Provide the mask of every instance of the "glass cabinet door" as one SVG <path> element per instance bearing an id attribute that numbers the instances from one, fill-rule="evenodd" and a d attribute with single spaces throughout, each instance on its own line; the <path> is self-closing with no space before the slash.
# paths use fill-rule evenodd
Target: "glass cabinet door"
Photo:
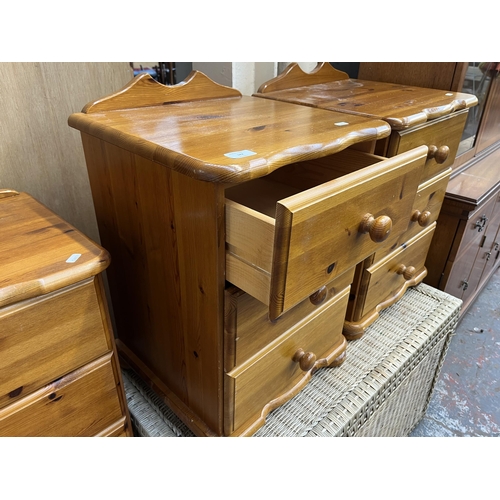
<path id="1" fill-rule="evenodd" d="M 498 63 L 488 63 L 470 62 L 467 69 L 463 85 L 461 91 L 473 94 L 478 98 L 478 105 L 470 109 L 460 144 L 457 153 L 457 157 L 471 150 L 477 145 L 478 133 L 482 118 L 484 114 L 485 104 L 492 82 L 498 75 Z"/>

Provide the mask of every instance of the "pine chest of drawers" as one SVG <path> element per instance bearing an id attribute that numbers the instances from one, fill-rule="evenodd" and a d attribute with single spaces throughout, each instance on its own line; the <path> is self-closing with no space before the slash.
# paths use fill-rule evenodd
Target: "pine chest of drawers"
<path id="1" fill-rule="evenodd" d="M 131 428 L 100 274 L 109 264 L 109 254 L 85 237 L 26 193 L 0 189 L 0 228 L 2 236 L 0 249 L 0 436 L 131 436 Z"/>
<path id="2" fill-rule="evenodd" d="M 357 267 L 344 328 L 344 335 L 350 339 L 359 338 L 382 310 L 401 298 L 407 288 L 421 282 L 427 274 L 425 263 L 437 220 L 443 201 L 469 108 L 477 104 L 477 98 L 469 94 L 352 79 L 346 74 L 335 69 L 328 63 L 319 64 L 311 73 L 304 73 L 297 64 L 293 63 L 279 76 L 261 85 L 255 96 L 342 113 L 346 116 L 359 116 L 382 119 L 391 126 L 391 134 L 371 144 L 371 151 L 385 157 L 393 157 L 421 146 L 428 146 L 428 154 L 418 182 L 418 189 L 410 222 L 406 232 L 395 231 L 382 245 Z"/>
<path id="3" fill-rule="evenodd" d="M 367 145 L 390 136 L 391 128 L 385 121 L 241 95 L 238 90 L 218 85 L 195 71 L 183 83 L 168 88 L 142 74 L 117 93 L 88 104 L 81 112 L 70 115 L 69 124 L 81 133 L 102 244 L 112 255 L 113 265 L 107 270 L 117 329 L 117 346 L 122 356 L 198 436 L 226 436 L 249 435 L 265 423 L 266 414 L 298 393 L 320 367 L 338 370 L 345 357 L 346 340 L 342 332 L 357 267 L 378 252 L 388 255 L 387 244 L 395 245 L 410 228 L 415 210 L 422 208 L 427 191 L 420 185 L 429 149 L 422 145 L 388 158 L 361 150 Z M 385 269 L 398 278 L 406 273 L 394 254 Z M 411 233 L 419 252 L 423 251 L 433 227 L 431 223 L 425 235 Z"/>

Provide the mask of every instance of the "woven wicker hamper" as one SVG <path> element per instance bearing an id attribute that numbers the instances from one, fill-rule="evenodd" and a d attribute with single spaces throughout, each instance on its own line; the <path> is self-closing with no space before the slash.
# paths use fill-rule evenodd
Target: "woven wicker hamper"
<path id="1" fill-rule="evenodd" d="M 361 339 L 349 342 L 346 361 L 340 367 L 319 369 L 301 393 L 269 415 L 265 425 L 253 435 L 257 437 L 334 437 L 348 436 L 389 437 L 407 436 L 424 415 L 452 335 L 456 326 L 462 301 L 422 283 L 416 287 L 409 289 L 401 300 L 381 313 L 380 317 L 367 331 Z M 194 436 L 191 432 L 162 401 L 134 372 L 123 370 L 125 389 L 136 436 L 153 437 L 166 436 L 171 437 Z"/>

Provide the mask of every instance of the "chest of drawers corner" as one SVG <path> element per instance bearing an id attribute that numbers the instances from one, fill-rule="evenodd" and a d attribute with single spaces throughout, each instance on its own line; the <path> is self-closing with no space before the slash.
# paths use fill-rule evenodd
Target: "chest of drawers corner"
<path id="1" fill-rule="evenodd" d="M 344 334 L 349 340 L 361 337 L 367 326 L 375 321 L 381 311 L 401 298 L 409 286 L 413 286 L 421 282 L 427 275 L 426 258 L 434 235 L 438 217 L 441 209 L 469 109 L 477 104 L 477 98 L 469 94 L 388 83 L 351 79 L 346 74 L 335 69 L 328 63 L 319 64 L 311 73 L 304 73 L 297 64 L 293 63 L 279 76 L 263 84 L 255 95 L 261 98 L 269 99 L 343 113 L 347 116 L 362 116 L 381 119 L 390 125 L 392 131 L 388 136 L 373 142 L 370 150 L 363 145 L 363 149 L 385 158 L 396 157 L 415 148 L 425 146 L 429 150 L 419 178 L 417 192 L 407 230 L 402 232 L 396 231 L 365 260 L 358 264 L 353 282 L 344 330 Z"/>
<path id="2" fill-rule="evenodd" d="M 302 390 L 318 369 L 339 369 L 346 356 L 345 323 L 361 265 L 377 254 L 380 264 L 399 246 L 399 256 L 420 254 L 410 248 L 425 248 L 435 223 L 426 209 L 438 199 L 431 182 L 421 182 L 429 150 L 424 144 L 389 157 L 378 155 L 370 145 L 391 136 L 391 127 L 384 120 L 329 111 L 240 94 L 237 90 L 221 86 L 195 71 L 181 85 L 166 87 L 141 74 L 121 91 L 91 103 L 69 118 L 69 124 L 81 133 L 102 245 L 110 252 L 114 264 L 107 270 L 117 330 L 117 347 L 123 357 L 197 436 L 246 436 L 264 424 L 267 414 Z M 398 261 L 384 264 L 399 281 L 410 272 Z M 415 229 L 420 220 L 427 232 Z M 412 237 L 415 246 L 405 244 Z"/>
<path id="3" fill-rule="evenodd" d="M 109 263 L 109 256 L 105 250 L 95 244 L 26 193 L 0 189 L 0 229 L 2 236 L 0 247 L 0 266 L 2 279 L 0 286 L 0 436 L 36 437 L 133 436 L 122 384 L 101 275 Z"/>

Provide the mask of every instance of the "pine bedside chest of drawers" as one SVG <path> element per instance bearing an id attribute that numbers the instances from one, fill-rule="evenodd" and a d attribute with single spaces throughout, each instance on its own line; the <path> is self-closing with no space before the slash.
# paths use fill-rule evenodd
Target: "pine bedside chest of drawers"
<path id="1" fill-rule="evenodd" d="M 113 264 L 107 272 L 117 328 L 117 345 L 121 355 L 162 398 L 197 436 L 247 436 L 263 425 L 267 414 L 299 392 L 320 367 L 341 370 L 347 343 L 342 331 L 355 268 L 391 238 L 407 231 L 429 148 L 423 145 L 388 159 L 354 149 L 389 136 L 392 128 L 383 120 L 344 114 L 243 95 L 238 91 L 215 83 L 199 72 L 192 72 L 184 82 L 170 87 L 159 84 L 147 75 L 139 75 L 119 92 L 86 105 L 83 110 L 70 116 L 68 125 L 80 130 L 102 243 L 112 256 Z"/>
<path id="2" fill-rule="evenodd" d="M 407 231 L 401 233 L 395 232 L 372 254 L 357 266 L 343 334 L 349 339 L 359 338 L 382 310 L 401 298 L 408 287 L 420 283 L 426 275 L 425 261 L 431 242 L 435 226 L 443 201 L 469 108 L 477 104 L 477 98 L 469 94 L 353 79 L 343 72 L 337 70 L 328 63 L 321 63 L 310 73 L 304 73 L 296 63 L 292 63 L 277 77 L 261 85 L 254 96 L 344 113 L 348 116 L 360 116 L 383 119 L 391 126 L 391 134 L 371 145 L 371 151 L 384 157 L 392 157 L 422 145 L 428 146 L 428 155 L 420 180 L 413 213 Z"/>
<path id="3" fill-rule="evenodd" d="M 132 432 L 100 273 L 109 265 L 108 253 L 27 194 L 8 190 L 0 190 L 0 313 L 0 436 L 34 437 L 131 436 Z"/>

